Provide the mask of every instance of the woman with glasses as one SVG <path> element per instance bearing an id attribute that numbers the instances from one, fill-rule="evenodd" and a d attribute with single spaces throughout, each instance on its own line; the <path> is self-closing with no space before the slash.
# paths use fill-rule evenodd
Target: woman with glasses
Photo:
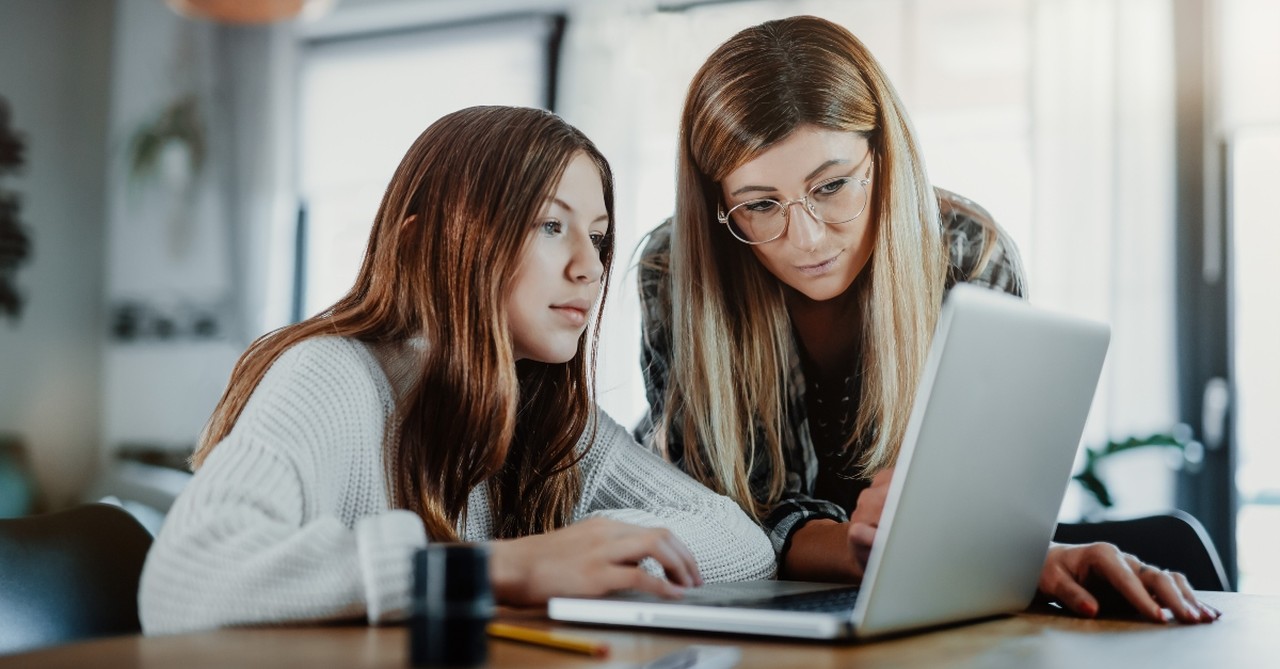
<path id="1" fill-rule="evenodd" d="M 376 216 L 362 267 L 350 292 L 324 313 L 260 337 L 242 356 L 194 454 L 195 475 L 171 510 L 144 567 L 139 597 L 141 622 L 148 635 L 234 625 L 363 617 L 374 623 L 405 617 L 410 599 L 412 553 L 428 541 L 489 542 L 492 589 L 499 604 L 542 604 L 551 596 L 636 589 L 671 598 L 706 580 L 768 578 L 774 571 L 774 554 L 761 530 L 729 499 L 715 495 L 639 445 L 593 403 L 595 329 L 613 254 L 613 186 L 609 166 L 589 139 L 548 111 L 478 106 L 447 115 L 422 132 L 395 172 Z"/>
<path id="2" fill-rule="evenodd" d="M 644 311 L 643 362 L 651 411 L 638 436 L 707 486 L 736 500 L 770 535 L 784 578 L 835 581 L 861 580 L 942 299 L 949 287 L 962 280 L 1020 296 L 1024 293 L 1022 268 L 1014 244 L 985 211 L 968 200 L 931 186 L 906 112 L 876 60 L 854 36 L 838 25 L 815 17 L 796 17 L 746 28 L 719 47 L 695 74 L 683 109 L 679 149 L 675 216 L 652 232 L 641 259 L 640 286 Z M 1102 574 L 1147 617 L 1162 619 L 1161 604 L 1185 621 L 1211 621 L 1218 613 L 1197 601 L 1182 575 L 1152 569 L 1106 544 L 1051 547 L 1040 589 L 1083 615 L 1096 615 L 1099 603 L 1081 585 L 1090 573 Z"/>

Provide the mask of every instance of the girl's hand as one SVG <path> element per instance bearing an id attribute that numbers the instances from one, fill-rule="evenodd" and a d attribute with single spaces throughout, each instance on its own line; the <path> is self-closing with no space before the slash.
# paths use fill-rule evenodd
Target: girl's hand
<path id="1" fill-rule="evenodd" d="M 1087 617 L 1095 617 L 1099 612 L 1099 601 L 1084 585 L 1091 580 L 1100 580 L 1129 602 L 1143 617 L 1159 622 L 1165 622 L 1164 608 L 1169 609 L 1177 620 L 1186 623 L 1212 622 L 1222 615 L 1220 611 L 1197 600 L 1187 580 L 1181 573 L 1166 571 L 1147 564 L 1106 542 L 1080 545 L 1051 544 L 1039 582 L 1040 592 L 1059 600 L 1070 610 Z"/>
<path id="2" fill-rule="evenodd" d="M 550 533 L 491 543 L 490 576 L 497 603 L 506 605 L 528 606 L 545 604 L 551 596 L 597 596 L 620 590 L 633 589 L 669 598 L 680 598 L 685 588 L 701 585 L 702 581 L 695 559 L 686 546 L 668 529 L 646 528 L 604 518 L 593 518 Z M 653 576 L 640 567 L 640 560 L 653 557 L 663 568 L 668 580 Z"/>

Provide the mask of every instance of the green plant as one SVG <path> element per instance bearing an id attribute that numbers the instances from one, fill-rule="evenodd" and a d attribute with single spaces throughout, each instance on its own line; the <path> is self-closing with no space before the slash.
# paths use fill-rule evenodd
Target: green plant
<path id="1" fill-rule="evenodd" d="M 0 518 L 20 517 L 31 513 L 36 509 L 38 502 L 38 493 L 34 476 L 22 442 L 16 435 L 0 432 Z"/>
<path id="2" fill-rule="evenodd" d="M 1072 477 L 1076 481 L 1097 500 L 1101 507 L 1110 508 L 1114 503 L 1107 485 L 1099 475 L 1097 467 L 1100 462 L 1114 455 L 1146 447 L 1161 447 L 1174 448 L 1185 455 L 1189 448 L 1195 449 L 1190 428 L 1185 425 L 1180 425 L 1168 433 L 1159 433 L 1144 437 L 1131 437 L 1118 441 L 1110 441 L 1100 448 L 1086 447 L 1084 467 Z"/>
<path id="3" fill-rule="evenodd" d="M 169 249 L 174 258 L 181 258 L 189 252 L 195 228 L 195 207 L 201 174 L 207 162 L 206 130 L 200 110 L 199 100 L 195 94 L 184 94 L 176 97 L 153 116 L 145 120 L 131 135 L 127 157 L 130 182 L 130 205 L 137 207 L 132 214 L 145 216 L 148 205 L 162 207 L 155 213 L 167 220 Z"/>
<path id="4" fill-rule="evenodd" d="M 165 148 L 172 143 L 186 148 L 191 174 L 199 174 L 204 164 L 206 152 L 204 127 L 199 111 L 197 98 L 192 94 L 175 99 L 155 116 L 136 130 L 130 141 L 130 174 L 136 179 L 145 180 L 153 177 L 159 169 L 161 156 Z"/>
<path id="5" fill-rule="evenodd" d="M 21 315 L 23 299 L 16 285 L 16 274 L 18 267 L 30 257 L 31 241 L 19 217 L 20 202 L 16 194 L 0 188 L 0 315 L 15 320 Z M 20 136 L 11 130 L 9 124 L 10 111 L 7 101 L 0 97 L 0 176 L 17 171 L 24 163 L 24 145 Z"/>

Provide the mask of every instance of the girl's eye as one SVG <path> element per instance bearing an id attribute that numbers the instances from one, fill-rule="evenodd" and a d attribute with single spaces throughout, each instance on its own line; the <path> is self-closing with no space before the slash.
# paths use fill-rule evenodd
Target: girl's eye
<path id="1" fill-rule="evenodd" d="M 541 223 L 541 228 L 544 233 L 549 236 L 555 236 L 561 234 L 563 230 L 563 225 L 560 221 L 552 219 L 553 220 L 548 220 Z"/>
<path id="2" fill-rule="evenodd" d="M 818 195 L 833 195 L 842 189 L 851 179 L 846 177 L 841 177 L 821 184 L 815 187 L 812 192 Z"/>
<path id="3" fill-rule="evenodd" d="M 597 251 L 602 250 L 606 237 L 606 233 L 594 232 L 590 234 L 590 239 L 593 246 Z"/>

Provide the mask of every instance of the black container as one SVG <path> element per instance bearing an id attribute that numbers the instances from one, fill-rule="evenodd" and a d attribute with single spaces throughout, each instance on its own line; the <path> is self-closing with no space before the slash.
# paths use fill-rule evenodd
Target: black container
<path id="1" fill-rule="evenodd" d="M 410 624 L 410 662 L 414 667 L 437 666 L 468 667 L 480 665 L 486 661 L 488 645 L 486 626 L 493 616 L 494 604 L 488 573 L 489 550 L 486 546 L 466 544 L 433 544 L 417 551 L 414 557 L 414 579 L 412 609 Z"/>

